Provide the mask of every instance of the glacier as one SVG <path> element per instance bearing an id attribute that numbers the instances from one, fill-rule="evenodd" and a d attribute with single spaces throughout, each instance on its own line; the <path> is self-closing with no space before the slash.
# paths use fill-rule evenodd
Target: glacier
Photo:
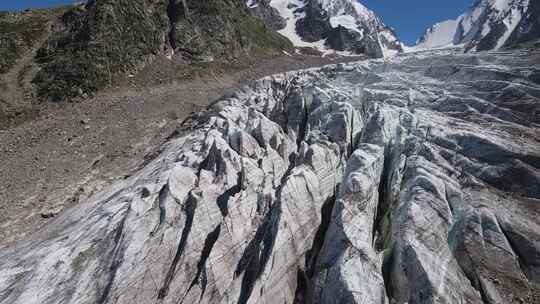
<path id="1" fill-rule="evenodd" d="M 538 50 L 520 50 L 464 54 L 450 50 L 428 51 L 278 74 L 255 81 L 213 103 L 207 110 L 189 116 L 175 135 L 132 176 L 95 195 L 52 220 L 46 228 L 14 246 L 0 249 L 0 304 L 103 303 L 511 303 L 538 303 L 540 292 L 540 68 Z"/>

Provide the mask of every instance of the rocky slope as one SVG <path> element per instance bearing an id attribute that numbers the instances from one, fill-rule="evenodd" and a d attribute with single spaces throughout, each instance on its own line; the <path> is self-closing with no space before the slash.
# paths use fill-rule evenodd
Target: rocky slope
<path id="1" fill-rule="evenodd" d="M 42 37 L 31 40 L 32 44 L 19 49 L 16 53 L 31 58 L 25 65 L 24 71 L 31 70 L 29 81 L 25 82 L 25 86 L 30 86 L 33 99 L 58 101 L 89 94 L 139 71 L 160 56 L 167 56 L 172 59 L 185 61 L 186 63 L 208 61 L 232 62 L 246 56 L 254 58 L 278 54 L 293 47 L 290 42 L 267 27 L 258 19 L 250 16 L 244 2 L 240 0 L 92 0 L 87 3 L 52 11 L 48 15 L 47 23 L 41 21 Z M 25 35 L 36 22 L 18 22 L 18 20 L 34 20 L 35 11 L 16 13 L 0 13 L 0 24 L 8 24 L 0 30 L 0 40 L 4 40 L 16 36 L 17 40 L 25 41 Z M 1 60 L 0 73 L 6 73 L 20 61 L 13 56 L 4 56 Z"/>
<path id="2" fill-rule="evenodd" d="M 540 70 L 538 50 L 471 54 L 423 53 L 287 73 L 264 78 L 214 103 L 207 111 L 195 114 L 184 122 L 183 129 L 134 175 L 97 194 L 54 219 L 44 230 L 13 247 L 0 249 L 0 303 L 407 303 L 537 303 L 540 296 Z"/>
<path id="3" fill-rule="evenodd" d="M 396 37 L 392 29 L 382 23 L 376 14 L 355 0 L 245 0 L 253 15 L 265 21 L 265 23 L 292 41 L 295 46 L 313 48 L 323 53 L 363 54 L 376 58 L 393 55 L 404 50 L 402 45 Z"/>
<path id="4" fill-rule="evenodd" d="M 27 119 L 33 115 L 33 105 L 32 98 L 33 88 L 31 81 L 39 68 L 33 63 L 37 50 L 50 34 L 57 18 L 65 12 L 65 8 L 47 10 L 36 10 L 20 13 L 0 12 L 0 130 L 4 127 Z"/>
<path id="5" fill-rule="evenodd" d="M 427 30 L 425 34 L 418 42 L 417 48 L 429 48 L 464 44 L 467 51 L 497 50 L 503 47 L 508 47 L 540 38 L 540 2 L 533 0 L 476 0 L 469 10 L 455 20 L 449 20 L 435 25 Z"/>

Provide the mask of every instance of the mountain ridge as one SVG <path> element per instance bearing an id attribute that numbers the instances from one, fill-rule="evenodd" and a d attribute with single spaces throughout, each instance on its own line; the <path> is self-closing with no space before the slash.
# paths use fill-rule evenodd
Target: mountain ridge
<path id="1" fill-rule="evenodd" d="M 418 41 L 416 47 L 426 49 L 451 45 L 464 45 L 465 51 L 476 51 L 497 50 L 505 47 L 509 47 L 540 38 L 540 5 L 538 1 L 524 0 L 476 0 L 467 11 L 456 19 L 438 23 L 427 29 L 424 35 Z"/>
<path id="2" fill-rule="evenodd" d="M 359 2 L 352 0 L 339 0 L 335 1 L 323 0 L 247 0 L 247 5 L 254 15 L 260 18 L 299 47 L 310 47 L 324 53 L 336 52 L 343 54 L 364 54 L 369 57 L 376 58 L 390 56 L 403 51 L 403 46 L 391 28 L 385 25 L 375 13 L 364 6 Z"/>

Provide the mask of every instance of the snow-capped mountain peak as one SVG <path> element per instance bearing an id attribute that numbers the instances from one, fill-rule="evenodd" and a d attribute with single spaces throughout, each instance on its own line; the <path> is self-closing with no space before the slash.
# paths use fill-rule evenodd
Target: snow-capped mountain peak
<path id="1" fill-rule="evenodd" d="M 318 0 L 324 10 L 329 13 L 329 15 L 334 17 L 341 16 L 349 16 L 353 17 L 358 20 L 372 20 L 377 18 L 373 11 L 370 10 L 360 3 L 356 1 L 352 0 Z"/>
<path id="2" fill-rule="evenodd" d="M 262 19 L 280 33 L 291 40 L 295 46 L 302 48 L 306 47 L 315 49 L 325 54 L 331 53 L 350 54 L 364 54 L 370 57 L 384 57 L 402 51 L 402 46 L 391 29 L 382 23 L 375 13 L 367 8 L 356 0 L 247 0 L 246 4 L 252 13 Z"/>
<path id="3" fill-rule="evenodd" d="M 477 0 L 467 11 L 455 20 L 451 20 L 436 24 L 427 30 L 423 37 L 417 42 L 417 47 L 422 49 L 440 47 L 448 45 L 464 45 L 466 51 L 495 50 L 523 42 L 540 38 L 540 1 L 536 0 Z"/>

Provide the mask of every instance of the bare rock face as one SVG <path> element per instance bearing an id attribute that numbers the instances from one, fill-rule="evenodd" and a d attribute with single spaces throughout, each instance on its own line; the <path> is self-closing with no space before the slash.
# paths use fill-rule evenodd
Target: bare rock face
<path id="1" fill-rule="evenodd" d="M 540 295 L 540 92 L 538 54 L 515 52 L 460 55 L 428 52 L 288 73 L 264 78 L 213 104 L 207 111 L 190 117 L 177 137 L 165 144 L 157 157 L 143 166 L 136 174 L 56 217 L 46 229 L 13 247 L 0 249 L 0 303 L 427 303 L 537 303 Z"/>

